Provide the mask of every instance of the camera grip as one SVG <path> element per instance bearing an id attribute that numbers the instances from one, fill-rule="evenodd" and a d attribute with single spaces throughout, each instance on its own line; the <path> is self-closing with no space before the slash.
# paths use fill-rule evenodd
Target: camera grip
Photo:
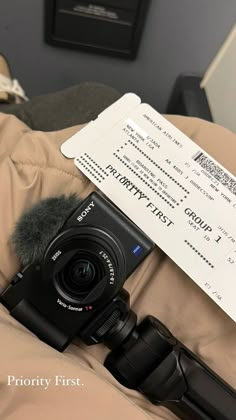
<path id="1" fill-rule="evenodd" d="M 110 353 L 105 360 L 105 366 L 121 384 L 129 388 L 136 389 L 146 396 L 154 405 L 164 405 L 177 415 L 183 420 L 235 420 L 236 408 L 236 392 L 193 353 L 174 337 L 171 333 L 158 319 L 149 315 L 143 320 L 123 346 Z"/>
<path id="2" fill-rule="evenodd" d="M 236 395 L 233 389 L 221 379 L 194 355 L 188 349 L 177 346 L 164 360 L 143 382 L 138 389 L 143 392 L 150 400 L 154 404 L 161 404 L 171 409 L 175 414 L 180 415 L 182 419 L 190 420 L 234 420 L 236 411 Z"/>
<path id="3" fill-rule="evenodd" d="M 66 335 L 54 325 L 47 320 L 36 308 L 30 302 L 25 299 L 23 299 L 9 312 L 15 319 L 21 323 L 32 332 L 37 335 L 40 339 L 57 350 L 62 351 L 65 349 L 71 340 L 71 337 Z"/>

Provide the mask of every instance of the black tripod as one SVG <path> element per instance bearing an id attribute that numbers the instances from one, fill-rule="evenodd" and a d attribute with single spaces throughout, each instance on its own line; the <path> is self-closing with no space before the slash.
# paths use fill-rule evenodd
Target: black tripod
<path id="1" fill-rule="evenodd" d="M 144 394 L 153 404 L 166 406 L 183 419 L 192 420 L 236 420 L 236 395 L 235 391 L 171 334 L 169 330 L 158 320 L 152 316 L 148 316 L 137 326 L 137 316 L 129 307 L 129 293 L 123 289 L 99 315 L 86 326 L 79 335 L 84 342 L 89 345 L 102 342 L 112 350 L 106 359 L 104 365 L 121 384 L 129 388 L 137 390 Z"/>

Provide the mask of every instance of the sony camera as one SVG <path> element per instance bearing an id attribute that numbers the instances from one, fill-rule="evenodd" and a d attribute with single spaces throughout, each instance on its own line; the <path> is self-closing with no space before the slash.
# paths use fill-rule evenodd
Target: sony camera
<path id="1" fill-rule="evenodd" d="M 104 365 L 121 384 L 129 388 L 138 390 L 154 404 L 162 404 L 184 419 L 201 420 L 205 419 L 226 420 L 235 420 L 236 406 L 236 395 L 235 391 L 171 334 L 159 320 L 152 316 L 146 316 L 137 326 L 137 315 L 129 308 L 129 294 L 123 287 L 125 281 L 151 251 L 155 244 L 116 207 L 97 192 L 91 194 L 73 211 L 70 205 L 71 214 L 60 230 L 56 221 L 56 213 L 62 215 L 61 209 L 50 211 L 50 227 L 54 223 L 55 232 L 60 231 L 49 241 L 39 221 L 35 224 L 43 231 L 40 236 L 41 248 L 39 243 L 32 243 L 33 250 L 38 252 L 37 260 L 27 265 L 25 269 L 15 275 L 7 289 L 0 295 L 0 300 L 15 318 L 45 342 L 59 351 L 63 351 L 76 335 L 86 344 L 103 343 L 112 350 L 105 359 Z M 25 219 L 21 226 L 26 242 L 34 225 L 28 224 Z M 64 212 L 61 218 L 64 223 Z M 49 242 L 46 246 L 42 244 Z"/>
<path id="2" fill-rule="evenodd" d="M 97 192 L 93 192 L 84 200 L 68 219 L 63 227 L 48 245 L 41 262 L 29 264 L 25 269 L 15 275 L 7 289 L 1 294 L 1 302 L 10 311 L 11 315 L 23 324 L 41 339 L 59 351 L 63 351 L 75 336 L 83 336 L 88 324 L 96 324 L 87 344 L 97 343 L 102 335 L 121 314 L 117 312 L 115 320 L 114 310 L 110 311 L 109 307 L 114 307 L 114 303 L 127 278 L 153 249 L 154 243 L 129 219 L 116 207 Z"/>

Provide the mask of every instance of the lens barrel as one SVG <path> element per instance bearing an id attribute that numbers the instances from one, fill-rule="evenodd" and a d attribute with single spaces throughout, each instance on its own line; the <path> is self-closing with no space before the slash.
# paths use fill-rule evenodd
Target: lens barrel
<path id="1" fill-rule="evenodd" d="M 46 253 L 44 258 L 43 273 L 44 278 L 53 280 L 54 285 L 61 298 L 69 302 L 80 306 L 98 303 L 102 301 L 103 303 L 107 300 L 112 298 L 121 288 L 126 278 L 126 267 L 124 251 L 122 246 L 118 239 L 109 232 L 94 226 L 80 226 L 71 228 L 59 234 L 51 244 Z"/>

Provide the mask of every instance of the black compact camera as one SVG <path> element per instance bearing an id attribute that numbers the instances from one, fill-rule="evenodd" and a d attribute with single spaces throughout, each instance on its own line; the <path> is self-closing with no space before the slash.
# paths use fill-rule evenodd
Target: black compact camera
<path id="1" fill-rule="evenodd" d="M 7 307 L 13 317 L 23 324 L 41 339 L 59 351 L 63 351 L 75 336 L 83 337 L 86 344 L 93 344 L 102 341 L 102 335 L 120 318 L 125 299 L 120 299 L 119 293 L 125 281 L 151 251 L 155 244 L 130 220 L 117 208 L 97 192 L 92 192 L 79 206 L 65 223 L 63 227 L 57 235 L 48 245 L 41 263 L 28 265 L 22 272 L 17 273 L 6 290 L 1 294 L 1 303 Z M 86 329 L 88 324 L 92 332 L 88 333 Z"/>

